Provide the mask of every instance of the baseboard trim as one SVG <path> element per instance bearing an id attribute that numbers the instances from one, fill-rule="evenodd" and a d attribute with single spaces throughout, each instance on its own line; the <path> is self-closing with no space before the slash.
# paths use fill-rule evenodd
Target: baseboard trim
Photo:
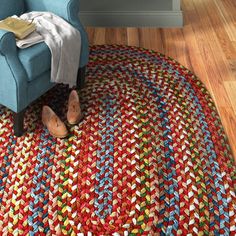
<path id="1" fill-rule="evenodd" d="M 102 27 L 183 27 L 183 16 L 182 11 L 159 11 L 137 12 L 100 12 L 80 11 L 80 18 L 82 22 L 85 26 Z"/>

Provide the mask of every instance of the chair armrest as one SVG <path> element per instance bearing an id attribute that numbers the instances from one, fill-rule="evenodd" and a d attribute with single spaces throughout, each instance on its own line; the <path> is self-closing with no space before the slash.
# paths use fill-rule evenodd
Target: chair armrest
<path id="1" fill-rule="evenodd" d="M 3 30 L 0 29 L 0 52 L 3 56 L 4 55 L 11 53 L 14 53 L 16 50 L 16 42 L 14 34 L 11 32 L 10 32 Z"/>
<path id="2" fill-rule="evenodd" d="M 15 37 L 13 33 L 4 30 L 0 30 L 0 72 L 1 70 L 0 79 L 0 87 L 1 85 L 0 93 L 0 97 L 7 97 L 10 90 L 12 95 L 14 102 L 10 102 L 8 105 L 9 108 L 16 112 L 17 112 L 25 108 L 27 104 L 27 75 L 24 68 L 21 63 L 18 57 Z M 11 105 L 16 103 L 16 106 Z"/>
<path id="3" fill-rule="evenodd" d="M 26 11 L 30 12 L 31 11 L 44 11 L 51 12 L 61 17 L 68 22 L 73 26 L 80 32 L 82 45 L 81 52 L 80 67 L 81 67 L 85 66 L 88 62 L 89 50 L 89 44 L 87 34 L 84 29 L 79 19 L 79 6 L 80 0 L 25 0 L 26 10 Z"/>

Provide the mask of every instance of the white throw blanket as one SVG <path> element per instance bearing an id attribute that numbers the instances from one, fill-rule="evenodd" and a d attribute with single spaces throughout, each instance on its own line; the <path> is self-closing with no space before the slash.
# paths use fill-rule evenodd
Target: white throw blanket
<path id="1" fill-rule="evenodd" d="M 45 41 L 49 48 L 51 52 L 52 57 L 51 62 L 51 81 L 57 83 L 62 83 L 67 84 L 71 87 L 76 85 L 77 75 L 78 70 L 79 66 L 80 53 L 81 49 L 81 36 L 79 31 L 78 31 L 68 23 L 66 21 L 52 13 L 46 12 L 29 12 L 31 13 L 26 13 L 20 16 L 20 18 L 26 20 L 33 21 L 36 25 L 36 32 L 31 34 L 23 40 L 18 40 L 16 45 L 20 48 L 25 48 L 33 45 L 40 42 Z"/>

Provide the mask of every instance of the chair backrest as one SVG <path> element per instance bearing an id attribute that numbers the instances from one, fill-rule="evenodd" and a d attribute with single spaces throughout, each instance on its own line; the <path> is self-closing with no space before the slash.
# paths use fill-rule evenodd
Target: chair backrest
<path id="1" fill-rule="evenodd" d="M 0 20 L 1 20 L 9 16 L 15 15 L 19 15 L 23 13 L 24 13 L 24 0 L 0 0 Z"/>

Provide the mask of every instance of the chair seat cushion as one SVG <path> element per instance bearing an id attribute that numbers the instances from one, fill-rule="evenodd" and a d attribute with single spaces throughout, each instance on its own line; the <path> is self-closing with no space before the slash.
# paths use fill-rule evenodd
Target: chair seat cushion
<path id="1" fill-rule="evenodd" d="M 35 79 L 40 75 L 49 70 L 50 70 L 51 66 L 51 53 L 47 45 L 43 42 L 38 44 L 37 44 L 28 48 L 22 49 L 18 49 L 18 56 L 27 73 L 29 82 Z"/>

